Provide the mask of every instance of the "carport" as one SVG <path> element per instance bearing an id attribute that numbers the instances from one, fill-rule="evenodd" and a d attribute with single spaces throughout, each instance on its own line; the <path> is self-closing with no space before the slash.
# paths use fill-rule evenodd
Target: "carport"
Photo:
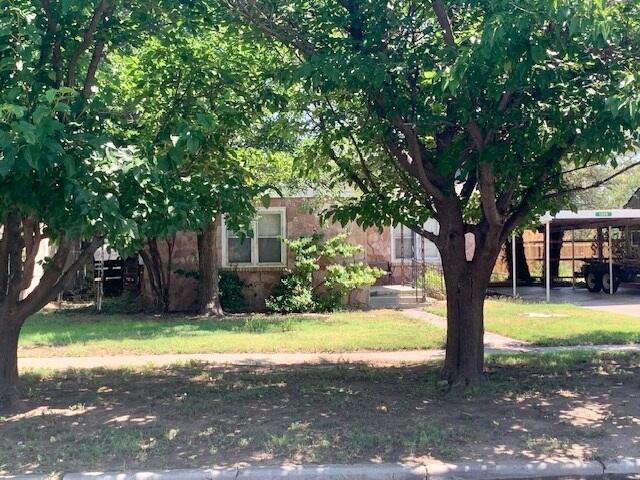
<path id="1" fill-rule="evenodd" d="M 560 211 L 554 215 L 547 213 L 539 218 L 539 224 L 544 226 L 544 248 L 545 252 L 544 263 L 546 298 L 547 303 L 551 300 L 551 267 L 550 248 L 551 230 L 556 229 L 571 232 L 572 254 L 572 283 L 575 289 L 575 230 L 594 230 L 599 231 L 608 230 L 608 242 L 611 243 L 613 228 L 640 227 L 640 209 L 613 209 L 611 210 L 581 210 L 576 212 L 565 210 Z M 512 238 L 512 261 L 513 295 L 517 295 L 516 234 Z M 614 258 L 612 254 L 612 248 L 608 247 L 609 283 L 610 294 L 614 294 Z M 602 255 L 603 249 L 603 239 L 601 235 L 597 235 L 598 250 Z"/>

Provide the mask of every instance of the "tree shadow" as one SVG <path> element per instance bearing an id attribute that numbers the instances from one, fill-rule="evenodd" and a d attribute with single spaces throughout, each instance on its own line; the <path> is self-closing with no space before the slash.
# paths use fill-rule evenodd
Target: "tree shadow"
<path id="1" fill-rule="evenodd" d="M 197 317 L 173 316 L 160 317 L 145 315 L 115 315 L 111 316 L 91 315 L 70 315 L 62 313 L 48 313 L 37 315 L 28 320 L 22 332 L 22 339 L 28 339 L 26 348 L 41 347 L 57 347 L 85 343 L 98 340 L 132 340 L 164 338 L 175 336 L 192 337 L 223 333 L 283 333 L 325 324 L 329 322 L 336 327 L 346 322 L 320 315 L 303 315 L 281 316 L 254 315 L 226 317 L 219 319 Z"/>
<path id="2" fill-rule="evenodd" d="M 490 360 L 485 384 L 457 395 L 447 392 L 439 382 L 439 365 L 397 368 L 374 368 L 360 365 L 241 368 L 213 368 L 203 363 L 149 370 L 96 370 L 24 375 L 23 382 L 26 399 L 20 412 L 0 419 L 0 470 L 19 472 L 28 470 L 73 469 L 172 468 L 237 464 L 383 462 L 445 460 L 490 462 L 519 459 L 538 460 L 546 457 L 607 458 L 640 448 L 640 355 L 581 356 L 560 354 L 543 356 L 507 356 Z"/>

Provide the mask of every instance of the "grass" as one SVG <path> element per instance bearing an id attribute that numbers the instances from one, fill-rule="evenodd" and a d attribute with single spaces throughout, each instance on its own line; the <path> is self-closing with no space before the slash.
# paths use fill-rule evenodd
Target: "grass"
<path id="1" fill-rule="evenodd" d="M 382 462 L 444 460 L 496 460 L 533 459 L 545 455 L 562 455 L 580 458 L 602 458 L 633 453 L 640 435 L 638 393 L 640 373 L 640 355 L 631 354 L 588 355 L 569 351 L 561 354 L 532 356 L 516 355 L 490 357 L 486 382 L 461 394 L 444 390 L 439 380 L 439 364 L 407 368 L 375 368 L 358 365 L 272 368 L 218 368 L 197 364 L 150 369 L 50 371 L 30 371 L 23 376 L 24 403 L 19 411 L 0 418 L 0 473 L 180 468 L 216 465 L 229 467 L 241 462 L 250 464 Z M 599 412 L 603 414 L 584 417 L 584 412 Z"/>
<path id="2" fill-rule="evenodd" d="M 136 354 L 251 352 L 338 352 L 441 348 L 444 343 L 444 331 L 421 321 L 410 319 L 398 312 L 388 310 L 371 312 L 342 312 L 329 315 L 306 316 L 302 315 L 280 316 L 255 315 L 246 317 L 232 317 L 219 320 L 176 316 L 163 318 L 139 315 L 89 315 L 85 313 L 42 313 L 34 316 L 27 321 L 20 338 L 20 356 L 68 356 Z"/>
<path id="3" fill-rule="evenodd" d="M 569 304 L 555 304 L 531 303 L 509 300 L 487 300 L 485 304 L 485 330 L 542 346 L 614 344 L 623 344 L 640 342 L 640 319 L 626 315 L 592 310 Z M 426 309 L 432 313 L 446 317 L 446 307 L 442 305 L 434 305 Z"/>

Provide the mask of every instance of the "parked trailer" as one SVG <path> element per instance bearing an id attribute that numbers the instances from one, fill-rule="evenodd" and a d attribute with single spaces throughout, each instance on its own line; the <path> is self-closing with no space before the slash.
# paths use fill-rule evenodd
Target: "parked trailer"
<path id="1" fill-rule="evenodd" d="M 545 235 L 544 275 L 547 302 L 551 300 L 551 289 L 552 285 L 550 252 L 551 230 L 569 231 L 584 230 L 595 230 L 599 232 L 596 239 L 598 255 L 596 259 L 582 259 L 585 263 L 581 272 L 576 272 L 575 267 L 576 258 L 572 252 L 572 271 L 574 288 L 576 273 L 584 277 L 590 291 L 596 292 L 605 291 L 612 294 L 616 292 L 621 283 L 639 280 L 640 272 L 640 209 L 615 209 L 605 210 L 560 211 L 553 215 L 548 213 L 539 218 L 539 224 L 544 225 Z M 511 242 L 514 254 L 513 269 L 513 294 L 517 296 L 517 267 L 515 259 L 515 233 Z M 606 257 L 603 252 L 604 232 L 608 232 L 607 253 Z M 613 239 L 613 229 L 623 232 L 621 239 Z M 613 276 L 613 283 L 609 280 Z"/>
<path id="2" fill-rule="evenodd" d="M 612 266 L 613 274 L 613 289 L 611 289 L 610 280 L 610 273 L 611 267 L 608 262 L 590 260 L 585 262 L 582 268 L 582 274 L 589 292 L 596 293 L 603 291 L 606 293 L 616 293 L 621 283 L 635 283 L 640 275 L 640 267 L 622 264 L 614 262 Z"/>

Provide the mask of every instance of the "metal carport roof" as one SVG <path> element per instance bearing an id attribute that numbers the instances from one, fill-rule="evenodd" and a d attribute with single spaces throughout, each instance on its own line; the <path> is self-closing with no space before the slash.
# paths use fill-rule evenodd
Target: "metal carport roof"
<path id="1" fill-rule="evenodd" d="M 551 229 L 560 229 L 567 230 L 584 229 L 607 228 L 609 227 L 616 228 L 627 226 L 640 226 L 640 209 L 612 209 L 610 210 L 580 210 L 575 212 L 567 210 L 562 210 L 553 215 L 547 214 L 540 217 L 540 223 L 545 224 L 550 223 Z"/>

